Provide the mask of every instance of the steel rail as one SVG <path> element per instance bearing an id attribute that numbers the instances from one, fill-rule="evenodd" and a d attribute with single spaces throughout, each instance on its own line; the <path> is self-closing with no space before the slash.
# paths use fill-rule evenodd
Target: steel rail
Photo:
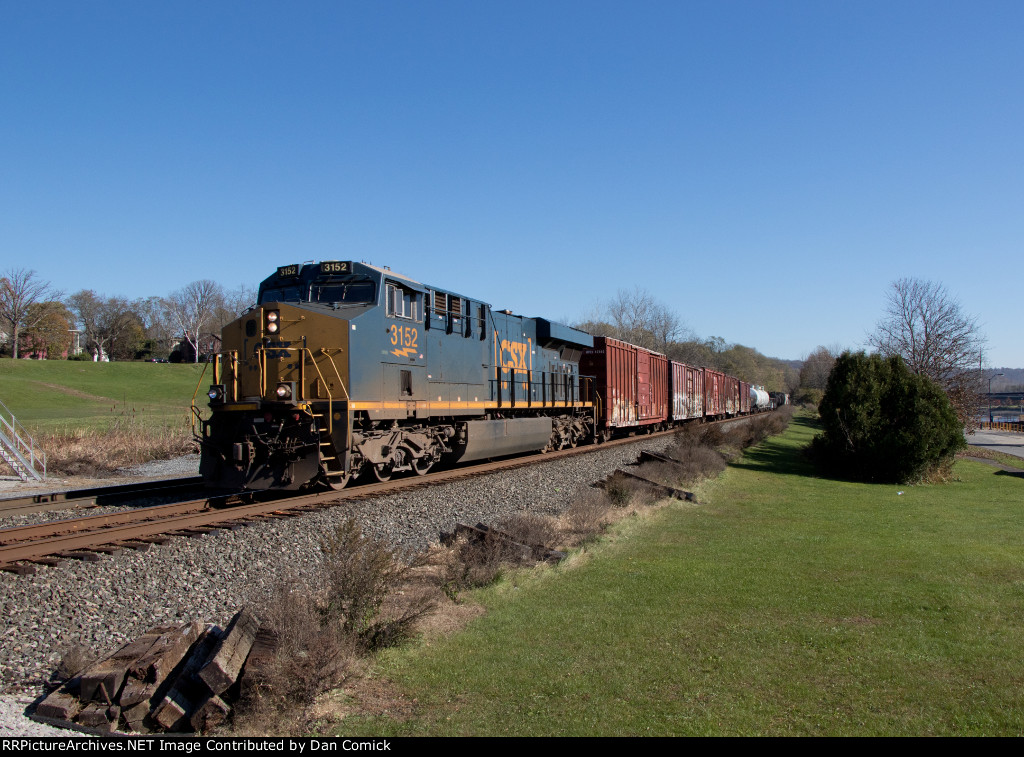
<path id="1" fill-rule="evenodd" d="M 0 517 L 4 517 L 58 509 L 74 509 L 115 504 L 119 502 L 129 501 L 142 495 L 158 495 L 162 492 L 198 487 L 202 485 L 202 477 L 195 476 L 182 478 L 72 490 L 48 492 L 25 496 L 0 499 Z"/>

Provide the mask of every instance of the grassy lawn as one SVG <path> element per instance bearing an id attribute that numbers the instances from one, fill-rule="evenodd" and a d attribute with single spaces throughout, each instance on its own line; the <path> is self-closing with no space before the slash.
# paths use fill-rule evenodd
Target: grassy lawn
<path id="1" fill-rule="evenodd" d="M 416 715 L 402 723 L 383 717 L 345 722 L 345 734 L 410 735 L 964 735 L 1024 733 L 1024 524 L 1021 513 L 1023 479 L 977 463 L 957 462 L 953 484 L 910 487 L 859 484 L 814 478 L 798 453 L 815 432 L 809 420 L 799 416 L 786 434 L 761 444 L 699 492 L 703 505 L 671 504 L 650 517 L 626 521 L 603 543 L 557 568 L 505 582 L 478 595 L 489 611 L 459 634 L 385 656 L 377 673 L 417 700 Z"/>
<path id="2" fill-rule="evenodd" d="M 184 423 L 189 417 L 188 407 L 203 367 L 189 364 L 121 363 L 99 363 L 72 361 L 44 361 L 0 359 L 0 399 L 28 429 L 46 432 L 80 429 L 100 430 L 126 420 L 165 423 Z M 202 389 L 211 382 L 207 378 Z"/>

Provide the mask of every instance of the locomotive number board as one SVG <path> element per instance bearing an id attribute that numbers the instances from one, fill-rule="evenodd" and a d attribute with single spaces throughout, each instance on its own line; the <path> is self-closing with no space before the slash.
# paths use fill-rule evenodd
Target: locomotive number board
<path id="1" fill-rule="evenodd" d="M 351 269 L 349 262 L 331 261 L 320 262 L 320 272 L 323 274 L 340 274 L 349 273 Z"/>

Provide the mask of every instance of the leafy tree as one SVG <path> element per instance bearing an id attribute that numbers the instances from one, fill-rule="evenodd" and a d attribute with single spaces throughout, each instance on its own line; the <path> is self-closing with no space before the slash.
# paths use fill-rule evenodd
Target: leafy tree
<path id="1" fill-rule="evenodd" d="M 951 463 L 956 452 L 966 446 L 961 425 L 954 409 L 943 391 L 929 378 L 912 373 L 900 357 L 844 352 L 836 361 L 818 410 L 825 430 L 812 441 L 812 456 L 827 471 L 859 480 L 904 483 L 919 479 Z"/>
<path id="2" fill-rule="evenodd" d="M 71 325 L 73 316 L 62 302 L 35 302 L 29 309 L 26 321 L 32 324 L 22 332 L 23 347 L 28 351 L 47 356 L 49 358 L 59 357 L 71 347 Z"/>

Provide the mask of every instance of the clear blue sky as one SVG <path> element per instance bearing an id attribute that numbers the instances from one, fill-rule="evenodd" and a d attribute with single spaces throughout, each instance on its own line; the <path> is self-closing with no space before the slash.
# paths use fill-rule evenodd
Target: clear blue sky
<path id="1" fill-rule="evenodd" d="M 942 1 L 526 1 L 194 2 L 0 0 L 0 268 L 29 267 L 68 293 L 84 288 L 125 296 L 163 295 L 198 278 L 214 278 L 229 288 L 257 283 L 278 265 L 316 259 L 363 259 L 522 313 L 573 321 L 622 288 L 642 287 L 675 310 L 698 336 L 717 336 L 781 358 L 800 358 L 819 344 L 857 347 L 879 318 L 890 281 L 909 275 L 943 282 L 983 324 L 992 365 L 1023 366 L 1021 288 L 1024 259 L 1024 2 Z"/>

